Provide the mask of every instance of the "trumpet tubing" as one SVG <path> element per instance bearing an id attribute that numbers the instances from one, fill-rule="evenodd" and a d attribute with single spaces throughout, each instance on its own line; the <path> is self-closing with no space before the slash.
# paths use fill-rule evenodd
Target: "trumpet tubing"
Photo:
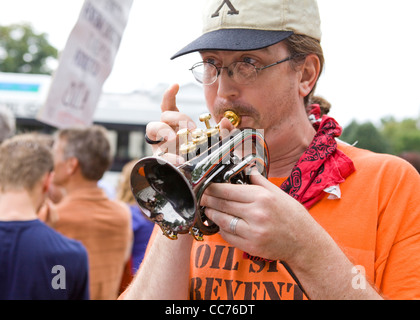
<path id="1" fill-rule="evenodd" d="M 209 124 L 210 116 L 206 114 L 200 117 L 200 121 L 205 122 L 207 128 L 192 131 L 184 130 L 178 131 L 179 153 L 186 161 L 178 167 L 159 157 L 147 157 L 138 161 L 131 172 L 131 188 L 134 196 L 144 215 L 159 225 L 165 235 L 171 239 L 177 239 L 177 235 L 189 233 L 197 240 L 202 240 L 204 235 L 211 235 L 218 232 L 219 227 L 206 216 L 204 208 L 200 206 L 201 197 L 208 186 L 212 183 L 229 183 L 250 184 L 249 176 L 252 168 L 256 167 L 261 174 L 267 177 L 269 168 L 269 158 L 267 146 L 262 133 L 254 129 L 236 129 L 228 136 L 221 139 L 218 127 L 212 129 Z M 230 111 L 225 116 L 235 125 L 239 125 L 240 117 Z"/>

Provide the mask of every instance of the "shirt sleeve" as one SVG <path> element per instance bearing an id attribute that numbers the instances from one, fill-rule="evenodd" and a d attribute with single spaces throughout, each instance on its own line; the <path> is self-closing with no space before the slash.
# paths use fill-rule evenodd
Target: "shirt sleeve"
<path id="1" fill-rule="evenodd" d="M 413 167 L 404 161 L 396 161 L 389 168 L 382 182 L 381 192 L 384 196 L 379 204 L 379 214 L 378 221 L 375 272 L 375 284 L 386 298 L 403 300 L 412 299 L 420 299 L 420 198 L 418 190 L 420 186 L 420 175 Z"/>

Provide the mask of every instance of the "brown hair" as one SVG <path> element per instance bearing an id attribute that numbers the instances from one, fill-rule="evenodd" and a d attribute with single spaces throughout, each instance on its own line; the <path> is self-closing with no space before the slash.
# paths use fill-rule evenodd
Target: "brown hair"
<path id="1" fill-rule="evenodd" d="M 291 62 L 292 67 L 295 68 L 303 63 L 309 54 L 314 54 L 318 56 L 320 63 L 320 76 L 324 67 L 325 60 L 322 48 L 319 41 L 309 36 L 294 34 L 288 38 L 284 41 L 287 47 L 290 54 L 293 58 Z M 316 87 L 316 83 L 311 92 L 306 96 L 304 100 L 305 106 L 311 103 L 311 97 L 312 97 Z"/>
<path id="2" fill-rule="evenodd" d="M 329 113 L 331 108 L 331 104 L 325 99 L 323 97 L 317 96 L 312 96 L 309 101 L 309 105 L 313 104 L 317 104 L 320 106 L 321 112 L 321 116 Z"/>
<path id="3" fill-rule="evenodd" d="M 3 192 L 14 190 L 23 190 L 31 191 L 45 174 L 53 171 L 53 159 L 51 149 L 42 137 L 35 134 L 28 133 L 15 136 L 3 142 L 0 147 L 0 190 Z"/>
<path id="4" fill-rule="evenodd" d="M 87 180 L 100 180 L 105 172 L 110 167 L 112 160 L 110 143 L 107 136 L 107 131 L 104 127 L 97 125 L 86 128 L 75 128 L 63 129 L 57 132 L 57 138 L 64 142 L 64 147 L 63 154 L 65 159 L 73 157 L 78 159 L 82 174 Z"/>

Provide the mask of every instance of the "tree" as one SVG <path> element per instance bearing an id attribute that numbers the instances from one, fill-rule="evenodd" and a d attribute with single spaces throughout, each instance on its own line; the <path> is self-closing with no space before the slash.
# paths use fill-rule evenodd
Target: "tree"
<path id="1" fill-rule="evenodd" d="M 405 119 L 399 122 L 394 119 L 395 118 L 389 117 L 381 120 L 382 124 L 381 131 L 390 143 L 392 147 L 394 154 L 399 154 L 405 151 L 416 151 L 420 152 L 420 135 L 419 120 L 411 119 Z"/>
<path id="2" fill-rule="evenodd" d="M 391 151 L 390 145 L 386 139 L 381 133 L 371 122 L 367 122 L 360 124 L 354 120 L 343 130 L 342 136 L 339 138 L 353 145 L 355 142 L 357 147 L 369 150 L 380 153 L 390 153 Z"/>
<path id="3" fill-rule="evenodd" d="M 58 51 L 48 42 L 46 33 L 37 34 L 29 24 L 15 24 L 8 26 L 0 26 L 0 71 L 5 72 L 43 74 L 51 74 L 53 71 L 50 66 L 51 62 L 57 61 Z"/>

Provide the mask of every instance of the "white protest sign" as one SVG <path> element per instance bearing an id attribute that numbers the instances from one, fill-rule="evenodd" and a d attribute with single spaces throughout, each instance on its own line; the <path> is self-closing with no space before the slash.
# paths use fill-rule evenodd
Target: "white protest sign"
<path id="1" fill-rule="evenodd" d="M 58 128 L 64 128 L 74 126 L 88 126 L 92 124 L 95 110 L 101 94 L 103 84 L 111 72 L 114 61 L 119 48 L 128 19 L 133 0 L 85 0 L 79 18 L 68 39 L 64 50 L 61 56 L 59 65 L 53 77 L 48 96 L 44 105 L 38 113 L 37 119 Z"/>

